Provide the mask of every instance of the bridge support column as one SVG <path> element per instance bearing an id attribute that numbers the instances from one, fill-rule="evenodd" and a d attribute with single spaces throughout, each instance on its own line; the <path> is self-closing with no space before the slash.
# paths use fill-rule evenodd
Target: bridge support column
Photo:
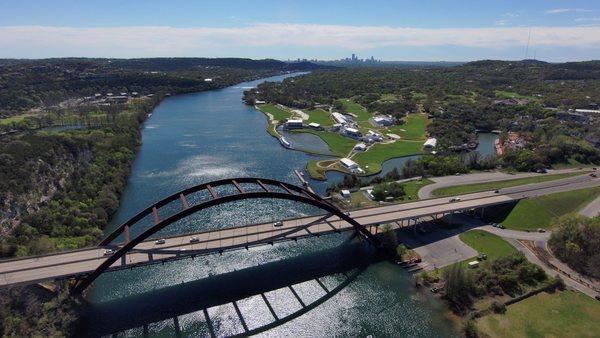
<path id="1" fill-rule="evenodd" d="M 130 226 L 128 225 L 127 224 L 124 228 L 124 242 L 125 244 L 129 243 L 130 239 Z"/>
<path id="2" fill-rule="evenodd" d="M 485 209 L 483 206 L 481 209 L 481 217 L 483 220 L 484 217 L 484 213 Z"/>

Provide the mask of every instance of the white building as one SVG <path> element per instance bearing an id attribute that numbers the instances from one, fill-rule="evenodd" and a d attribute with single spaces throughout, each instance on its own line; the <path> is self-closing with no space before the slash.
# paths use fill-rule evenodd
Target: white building
<path id="1" fill-rule="evenodd" d="M 345 128 L 343 133 L 350 137 L 354 138 L 358 138 L 362 136 L 362 135 L 358 129 L 354 128 Z"/>
<path id="2" fill-rule="evenodd" d="M 311 128 L 316 129 L 321 129 L 321 125 L 317 123 L 312 122 L 307 125 Z"/>
<path id="3" fill-rule="evenodd" d="M 362 143 L 359 143 L 355 145 L 353 149 L 355 151 L 365 151 L 367 148 L 366 144 Z"/>
<path id="4" fill-rule="evenodd" d="M 350 191 L 345 189 L 343 190 L 341 190 L 341 196 L 345 198 L 350 198 Z"/>
<path id="5" fill-rule="evenodd" d="M 286 122 L 285 127 L 288 129 L 296 129 L 303 128 L 303 121 L 300 119 L 290 119 Z"/>
<path id="6" fill-rule="evenodd" d="M 349 170 L 352 170 L 359 169 L 359 165 L 355 162 L 348 158 L 344 158 L 340 159 L 340 162 L 343 167 Z"/>
<path id="7" fill-rule="evenodd" d="M 380 115 L 374 117 L 373 120 L 377 125 L 384 126 L 388 126 L 393 124 L 394 122 L 393 118 L 389 115 Z"/>
<path id="8" fill-rule="evenodd" d="M 435 138 L 428 138 L 424 144 L 423 145 L 424 148 L 427 149 L 432 149 L 436 147 L 437 143 L 437 139 Z"/>
<path id="9" fill-rule="evenodd" d="M 343 114 L 336 112 L 335 112 L 331 114 L 333 118 L 336 122 L 336 123 L 343 124 L 347 123 L 348 122 L 346 118 Z"/>
<path id="10" fill-rule="evenodd" d="M 265 104 L 267 102 L 260 100 L 255 100 L 255 104 L 257 105 L 261 104 Z"/>
<path id="11" fill-rule="evenodd" d="M 206 78 L 205 77 L 204 82 L 211 82 L 214 80 L 211 78 Z"/>

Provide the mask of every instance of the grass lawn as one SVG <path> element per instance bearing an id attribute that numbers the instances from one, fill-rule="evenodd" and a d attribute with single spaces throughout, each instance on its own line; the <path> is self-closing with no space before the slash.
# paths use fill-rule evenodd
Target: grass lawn
<path id="1" fill-rule="evenodd" d="M 478 329 L 491 337 L 597 337 L 600 332 L 600 302 L 593 299 L 579 292 L 567 290 L 553 293 L 541 293 L 509 306 L 505 314 L 491 314 L 478 319 L 477 324 Z"/>
<path id="2" fill-rule="evenodd" d="M 542 175 L 530 177 L 494 182 L 490 182 L 471 184 L 454 186 L 437 189 L 431 193 L 435 196 L 446 196 L 464 194 L 490 190 L 498 189 L 534 183 L 537 183 L 554 180 L 580 175 L 584 173 L 581 172 L 574 173 L 568 173 L 558 174 Z"/>
<path id="3" fill-rule="evenodd" d="M 334 121 L 333 120 L 329 113 L 322 109 L 315 109 L 313 110 L 305 110 L 305 113 L 309 114 L 309 118 L 306 123 L 312 123 L 312 122 L 320 124 L 322 126 L 332 126 Z"/>
<path id="4" fill-rule="evenodd" d="M 531 96 L 522 95 L 516 92 L 505 91 L 499 90 L 495 90 L 495 95 L 496 97 L 505 99 L 512 98 L 522 98 L 533 100 L 537 99 L 535 97 Z"/>
<path id="5" fill-rule="evenodd" d="M 402 137 L 402 139 L 413 140 L 424 140 L 426 137 L 425 129 L 427 124 L 429 123 L 429 120 L 425 114 L 409 114 L 406 118 L 406 123 L 402 125 L 396 125 L 388 128 L 388 132 L 394 133 Z"/>
<path id="6" fill-rule="evenodd" d="M 350 195 L 350 200 L 348 204 L 349 208 L 356 208 L 370 206 L 374 206 L 378 205 L 378 201 L 373 201 L 368 198 L 365 196 L 363 191 L 355 191 L 357 192 L 352 192 Z"/>
<path id="7" fill-rule="evenodd" d="M 433 183 L 434 182 L 428 179 L 424 179 L 420 181 L 418 180 L 412 180 L 405 183 L 403 183 L 404 189 L 406 194 L 406 198 L 410 198 L 410 200 L 418 200 L 418 190 L 425 186 Z"/>
<path id="8" fill-rule="evenodd" d="M 353 148 L 357 141 L 340 135 L 341 134 L 330 132 L 324 131 L 320 131 L 304 128 L 306 129 L 295 130 L 292 132 L 297 132 L 310 133 L 316 135 L 322 139 L 328 146 L 332 154 L 336 156 L 342 157 L 346 157 Z"/>
<path id="9" fill-rule="evenodd" d="M 349 99 L 343 99 L 339 100 L 341 101 L 343 105 L 347 112 L 355 115 L 357 116 L 353 119 L 357 122 L 366 121 L 370 120 L 369 119 L 372 115 L 368 112 L 366 108 L 359 104 L 354 102 Z"/>
<path id="10" fill-rule="evenodd" d="M 517 251 L 513 246 L 497 235 L 481 230 L 469 230 L 471 231 L 464 232 L 459 235 L 459 239 L 480 253 L 484 253 L 488 256 L 488 260 L 494 260 L 501 257 L 509 255 Z"/>
<path id="11" fill-rule="evenodd" d="M 276 105 L 272 104 L 262 104 L 257 107 L 263 112 L 271 114 L 275 120 L 282 121 L 283 121 L 292 116 L 292 113 L 288 111 L 280 109 Z"/>
<path id="12" fill-rule="evenodd" d="M 529 199 L 519 201 L 513 209 L 507 214 L 491 214 L 489 218 L 494 221 L 500 222 L 509 229 L 524 230 L 534 230 L 538 228 L 548 228 L 551 224 L 553 219 L 576 211 L 583 207 L 600 195 L 600 187 L 589 188 L 565 192 L 561 192 Z"/>
<path id="13" fill-rule="evenodd" d="M 0 119 L 0 125 L 8 125 L 12 123 L 17 123 L 29 117 L 34 117 L 38 115 L 34 114 L 21 114 L 23 115 L 18 115 Z"/>
<path id="14" fill-rule="evenodd" d="M 382 163 L 388 159 L 412 155 L 418 154 L 422 153 L 422 142 L 412 142 L 399 140 L 391 144 L 374 144 L 368 151 L 355 155 L 352 159 L 360 165 L 365 170 L 367 174 L 373 174 L 380 171 Z"/>

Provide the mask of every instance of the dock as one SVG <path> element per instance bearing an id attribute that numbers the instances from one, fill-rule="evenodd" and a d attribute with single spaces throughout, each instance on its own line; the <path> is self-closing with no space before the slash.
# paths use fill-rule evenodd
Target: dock
<path id="1" fill-rule="evenodd" d="M 304 175 L 300 170 L 294 169 L 294 172 L 299 179 L 303 186 L 307 188 L 306 189 L 312 193 L 315 193 L 313 189 L 309 186 L 308 182 L 304 177 Z"/>

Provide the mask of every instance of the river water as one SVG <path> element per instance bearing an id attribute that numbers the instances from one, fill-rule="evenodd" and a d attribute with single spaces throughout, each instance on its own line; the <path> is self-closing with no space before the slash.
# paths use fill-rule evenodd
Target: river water
<path id="1" fill-rule="evenodd" d="M 245 329 L 258 331 L 260 335 L 306 337 L 329 336 L 375 336 L 448 337 L 457 335 L 443 305 L 429 294 L 415 291 L 411 284 L 411 275 L 393 264 L 376 260 L 369 246 L 350 238 L 350 234 L 332 235 L 194 259 L 186 259 L 165 264 L 106 273 L 94 283 L 88 295 L 91 306 L 85 330 L 88 334 L 105 334 L 118 328 L 126 336 L 207 336 L 212 330 L 218 337 L 243 333 Z M 143 143 L 137 157 L 119 209 L 108 232 L 156 200 L 193 185 L 217 179 L 245 176 L 266 177 L 299 184 L 292 170 L 301 169 L 312 156 L 301 152 L 287 150 L 265 131 L 267 124 L 265 116 L 241 101 L 243 91 L 265 80 L 258 80 L 223 89 L 167 98 L 157 107 L 142 129 Z M 241 202 L 214 208 L 168 227 L 162 234 L 171 234 L 260 222 L 316 213 L 316 209 L 287 202 L 263 200 Z M 310 181 L 311 186 L 322 193 L 329 182 Z M 261 294 L 265 296 L 278 319 L 270 311 Z M 279 81 L 287 76 L 276 76 L 267 80 Z M 244 320 L 240 320 L 236 306 Z"/>

